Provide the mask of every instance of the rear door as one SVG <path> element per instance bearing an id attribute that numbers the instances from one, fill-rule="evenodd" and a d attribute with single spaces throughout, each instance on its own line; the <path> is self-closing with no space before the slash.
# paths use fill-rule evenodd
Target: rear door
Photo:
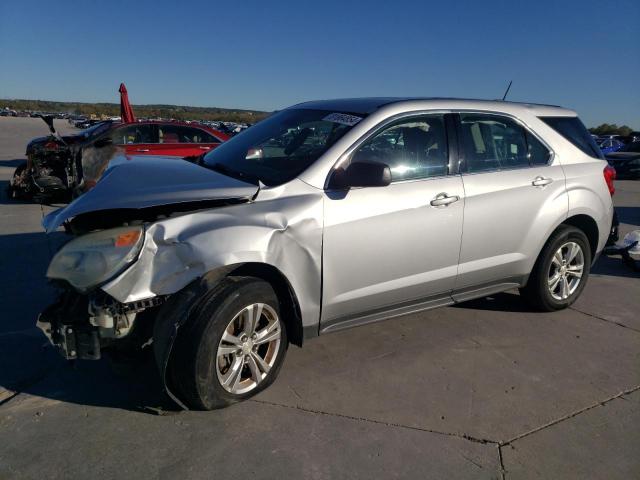
<path id="1" fill-rule="evenodd" d="M 534 134 L 513 118 L 496 114 L 476 113 L 461 113 L 457 118 L 461 157 L 460 167 L 465 193 L 464 225 L 455 298 L 463 301 L 466 292 L 482 288 L 492 289 L 492 285 L 501 285 L 498 290 L 507 283 L 518 284 L 528 275 L 543 243 L 557 220 L 567 213 L 568 203 L 565 188 L 565 178 L 562 168 L 554 159 L 551 150 Z"/>
<path id="2" fill-rule="evenodd" d="M 221 142 L 210 133 L 200 128 L 185 125 L 167 124 L 158 124 L 158 143 L 153 148 L 154 154 L 161 155 L 185 157 L 190 156 L 197 156 L 207 152 L 219 145 Z"/>
<path id="3" fill-rule="evenodd" d="M 152 150 L 157 141 L 157 130 L 153 124 L 135 123 L 122 125 L 116 128 L 110 135 L 114 145 L 124 148 L 127 155 L 146 155 L 153 154 Z"/>

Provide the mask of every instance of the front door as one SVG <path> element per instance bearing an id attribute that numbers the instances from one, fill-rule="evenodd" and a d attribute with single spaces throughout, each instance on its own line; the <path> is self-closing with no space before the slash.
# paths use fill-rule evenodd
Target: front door
<path id="1" fill-rule="evenodd" d="M 347 191 L 326 191 L 324 203 L 323 271 L 323 298 L 321 330 L 328 330 L 387 317 L 427 307 L 431 302 L 450 303 L 449 292 L 453 289 L 456 277 L 462 230 L 464 199 L 462 180 L 459 175 L 449 175 L 449 157 L 444 115 L 423 115 L 394 122 L 378 131 L 355 150 L 349 161 L 377 161 L 389 165 L 392 175 L 392 183 L 385 187 L 353 188 Z"/>

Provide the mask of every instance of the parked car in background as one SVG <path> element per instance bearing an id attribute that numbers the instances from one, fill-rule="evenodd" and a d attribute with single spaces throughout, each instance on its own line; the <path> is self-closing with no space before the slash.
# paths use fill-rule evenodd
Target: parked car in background
<path id="1" fill-rule="evenodd" d="M 615 168 L 617 177 L 619 179 L 636 179 L 640 178 L 640 141 L 635 141 L 625 146 L 616 152 L 610 153 L 606 155 L 606 159 L 611 166 Z"/>
<path id="2" fill-rule="evenodd" d="M 625 146 L 623 142 L 615 138 L 607 138 L 602 140 L 599 144 L 599 146 L 603 153 L 604 154 L 615 152 L 619 150 Z"/>
<path id="3" fill-rule="evenodd" d="M 99 359 L 103 350 L 152 348 L 168 393 L 179 403 L 195 409 L 220 408 L 251 397 L 274 382 L 290 343 L 298 345 L 318 335 L 518 288 L 529 303 L 543 312 L 567 308 L 581 295 L 592 264 L 606 244 L 612 221 L 613 209 L 603 155 L 573 111 L 551 106 L 468 100 L 371 98 L 308 102 L 279 111 L 193 163 L 139 158 L 113 167 L 94 189 L 64 208 L 51 213 L 42 221 L 48 233 L 63 225 L 77 236 L 56 253 L 46 275 L 61 286 L 60 298 L 42 313 L 37 324 L 67 359 Z"/>
<path id="4" fill-rule="evenodd" d="M 73 125 L 77 128 L 82 129 L 86 129 L 103 122 L 103 120 L 93 119 L 83 119 L 76 121 Z"/>
<path id="5" fill-rule="evenodd" d="M 50 135 L 33 139 L 26 148 L 27 161 L 17 167 L 9 186 L 10 197 L 30 198 L 34 196 L 43 201 L 53 198 L 66 198 L 74 192 L 78 194 L 93 186 L 107 166 L 111 156 L 117 152 L 126 155 L 159 155 L 173 157 L 197 157 L 215 148 L 230 137 L 204 125 L 194 124 L 187 125 L 179 122 L 141 122 L 126 124 L 109 121 L 99 121 L 90 127 L 75 135 L 59 136 L 55 134 L 51 117 L 44 117 L 52 130 Z"/>

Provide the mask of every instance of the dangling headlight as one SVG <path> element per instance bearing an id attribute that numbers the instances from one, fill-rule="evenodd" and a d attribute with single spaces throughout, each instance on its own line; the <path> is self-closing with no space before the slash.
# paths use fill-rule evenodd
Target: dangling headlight
<path id="1" fill-rule="evenodd" d="M 135 260 L 141 249 L 144 238 L 144 227 L 122 227 L 88 234 L 73 240 L 64 246 L 54 257 L 49 266 L 47 273 L 47 278 L 65 280 L 80 291 L 84 291 L 108 280 L 120 273 Z"/>

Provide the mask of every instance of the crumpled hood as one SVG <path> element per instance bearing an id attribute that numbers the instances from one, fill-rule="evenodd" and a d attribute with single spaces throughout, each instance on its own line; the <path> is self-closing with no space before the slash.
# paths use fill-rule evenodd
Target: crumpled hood
<path id="1" fill-rule="evenodd" d="M 231 199 L 250 199 L 258 192 L 258 186 L 235 179 L 186 161 L 170 157 L 133 157 L 129 161 L 117 164 L 107 170 L 95 187 L 65 207 L 50 213 L 43 220 L 43 226 L 48 233 L 54 231 L 67 220 L 84 213 L 116 209 L 137 209 L 188 202 Z"/>

